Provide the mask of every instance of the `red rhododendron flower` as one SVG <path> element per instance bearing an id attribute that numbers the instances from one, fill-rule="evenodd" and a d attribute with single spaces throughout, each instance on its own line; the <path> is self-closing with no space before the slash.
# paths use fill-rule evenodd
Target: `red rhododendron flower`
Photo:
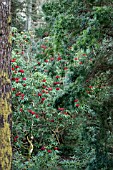
<path id="1" fill-rule="evenodd" d="M 36 113 L 33 111 L 30 113 L 33 115 Z"/>
<path id="2" fill-rule="evenodd" d="M 51 153 L 53 151 L 51 150 L 47 150 L 48 153 Z"/>
<path id="3" fill-rule="evenodd" d="M 24 52 L 24 51 L 22 51 L 21 53 L 23 56 Z"/>
<path id="4" fill-rule="evenodd" d="M 12 88 L 12 91 L 15 91 L 16 89 L 17 88 Z"/>
<path id="5" fill-rule="evenodd" d="M 36 114 L 36 118 L 39 118 L 39 116 L 40 115 Z"/>
<path id="6" fill-rule="evenodd" d="M 60 90 L 59 86 L 58 88 L 57 86 L 56 90 Z"/>
<path id="7" fill-rule="evenodd" d="M 59 56 L 57 59 L 59 61 L 63 59 Z"/>
<path id="8" fill-rule="evenodd" d="M 66 108 L 58 108 L 58 110 L 62 111 Z"/>
<path id="9" fill-rule="evenodd" d="M 53 57 L 49 59 L 52 61 L 55 59 Z"/>
<path id="10" fill-rule="evenodd" d="M 21 92 L 19 92 L 14 95 L 19 96 L 21 95 Z"/>
<path id="11" fill-rule="evenodd" d="M 35 114 L 35 112 L 31 110 L 29 110 L 27 111 L 33 115 Z"/>
<path id="12" fill-rule="evenodd" d="M 20 82 L 18 81 L 20 80 L 15 80 L 16 83 Z"/>
<path id="13" fill-rule="evenodd" d="M 23 84 L 24 88 L 26 85 L 27 84 Z"/>
<path id="14" fill-rule="evenodd" d="M 50 91 L 53 89 L 50 87 L 47 89 Z"/>
<path id="15" fill-rule="evenodd" d="M 15 82 L 18 83 L 19 82 L 19 78 L 15 78 Z"/>
<path id="16" fill-rule="evenodd" d="M 31 113 L 32 113 L 32 110 L 29 109 L 28 112 Z"/>
<path id="17" fill-rule="evenodd" d="M 74 102 L 78 102 L 78 99 L 75 99 Z"/>
<path id="18" fill-rule="evenodd" d="M 67 70 L 69 68 L 65 67 L 64 66 L 64 70 Z"/>
<path id="19" fill-rule="evenodd" d="M 11 68 L 13 72 L 15 69 L 14 67 Z"/>
<path id="20" fill-rule="evenodd" d="M 56 77 L 57 79 L 61 77 L 57 75 Z"/>
<path id="21" fill-rule="evenodd" d="M 15 58 L 11 60 L 11 62 L 15 62 L 17 60 Z"/>
<path id="22" fill-rule="evenodd" d="M 54 150 L 58 150 L 58 147 L 54 147 Z"/>
<path id="23" fill-rule="evenodd" d="M 19 68 L 21 66 L 16 65 L 18 66 L 15 66 L 15 68 Z"/>
<path id="24" fill-rule="evenodd" d="M 45 45 L 41 45 L 41 48 L 46 49 L 47 47 Z"/>
<path id="25" fill-rule="evenodd" d="M 24 109 L 20 108 L 20 112 L 24 111 L 22 110 Z"/>
<path id="26" fill-rule="evenodd" d="M 42 93 L 46 93 L 46 90 L 42 90 Z"/>
<path id="27" fill-rule="evenodd" d="M 79 107 L 81 105 L 77 104 L 76 103 L 76 107 Z"/>
<path id="28" fill-rule="evenodd" d="M 42 96 L 42 93 L 38 93 L 38 96 Z"/>
<path id="29" fill-rule="evenodd" d="M 46 100 L 46 98 L 42 98 L 42 101 Z"/>
<path id="30" fill-rule="evenodd" d="M 54 122 L 54 119 L 53 119 L 51 120 L 50 121 L 50 122 Z"/>
<path id="31" fill-rule="evenodd" d="M 79 64 L 84 64 L 81 62 L 79 62 Z"/>
<path id="32" fill-rule="evenodd" d="M 20 70 L 17 72 L 24 73 L 24 70 Z"/>
<path id="33" fill-rule="evenodd" d="M 43 79 L 42 82 L 46 82 L 46 79 Z"/>
<path id="34" fill-rule="evenodd" d="M 10 79 L 14 81 L 16 79 L 13 77 L 14 78 Z"/>
<path id="35" fill-rule="evenodd" d="M 94 87 L 93 86 L 89 86 L 90 89 Z"/>
<path id="36" fill-rule="evenodd" d="M 41 86 L 44 88 L 46 88 L 46 86 Z"/>
<path id="37" fill-rule="evenodd" d="M 47 63 L 49 60 L 45 59 L 47 60 L 43 60 Z"/>
<path id="38" fill-rule="evenodd" d="M 55 82 L 52 84 L 56 85 L 61 83 L 60 82 Z"/>
<path id="39" fill-rule="evenodd" d="M 68 112 L 64 112 L 65 115 L 69 116 Z"/>
<path id="40" fill-rule="evenodd" d="M 22 80 L 26 80 L 28 78 L 23 77 Z"/>
<path id="41" fill-rule="evenodd" d="M 38 62 L 38 66 L 39 65 L 42 63 Z"/>
<path id="42" fill-rule="evenodd" d="M 15 136 L 15 138 L 18 138 L 18 136 Z"/>
<path id="43" fill-rule="evenodd" d="M 19 80 L 19 78 L 15 78 L 15 80 Z"/>
<path id="44" fill-rule="evenodd" d="M 18 138 L 18 136 L 15 136 L 14 138 L 14 142 L 16 142 Z"/>
<path id="45" fill-rule="evenodd" d="M 78 60 L 78 58 L 74 58 L 74 60 Z"/>
<path id="46" fill-rule="evenodd" d="M 21 94 L 21 97 L 24 97 L 25 95 L 26 94 Z"/>
<path id="47" fill-rule="evenodd" d="M 45 150 L 46 149 L 43 145 L 41 148 L 41 150 Z"/>
<path id="48" fill-rule="evenodd" d="M 83 54 L 83 56 L 88 56 L 85 54 Z"/>

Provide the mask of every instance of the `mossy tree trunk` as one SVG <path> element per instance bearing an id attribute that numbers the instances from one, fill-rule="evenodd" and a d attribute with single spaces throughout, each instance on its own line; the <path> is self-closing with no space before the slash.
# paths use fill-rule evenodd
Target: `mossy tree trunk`
<path id="1" fill-rule="evenodd" d="M 10 0 L 0 0 L 0 170 L 11 170 L 12 153 L 11 140 L 11 66 L 10 62 L 11 54 L 11 39 L 10 26 L 11 22 L 10 11 Z"/>

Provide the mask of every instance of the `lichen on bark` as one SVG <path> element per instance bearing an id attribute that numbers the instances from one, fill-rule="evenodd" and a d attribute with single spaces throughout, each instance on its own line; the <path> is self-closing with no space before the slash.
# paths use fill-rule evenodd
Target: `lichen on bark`
<path id="1" fill-rule="evenodd" d="M 12 117 L 11 110 L 11 61 L 10 63 L 11 57 L 11 41 L 9 41 L 10 37 L 10 24 L 9 20 L 10 16 L 10 0 L 3 0 L 5 1 L 0 1 L 0 170 L 11 170 L 12 155 L 11 138 L 11 121 Z"/>

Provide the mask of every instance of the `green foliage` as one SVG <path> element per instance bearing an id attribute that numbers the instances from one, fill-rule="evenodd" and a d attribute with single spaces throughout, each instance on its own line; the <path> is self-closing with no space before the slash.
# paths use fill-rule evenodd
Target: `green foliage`
<path id="1" fill-rule="evenodd" d="M 113 143 L 112 139 L 113 133 L 113 108 L 112 104 L 113 100 L 113 90 L 112 92 L 113 80 L 112 72 L 113 64 L 113 54 L 112 50 L 113 46 L 113 34 L 111 30 L 113 26 L 113 13 L 111 0 L 107 5 L 105 1 L 81 1 L 77 0 L 68 1 L 62 0 L 44 4 L 43 8 L 45 15 L 45 17 L 48 22 L 49 33 L 47 37 L 43 38 L 42 34 L 46 31 L 41 28 L 36 31 L 36 39 L 34 38 L 34 34 L 25 32 L 21 33 L 14 32 L 13 41 L 13 58 L 12 67 L 13 77 L 12 81 L 13 91 L 13 124 L 14 146 L 15 155 L 22 155 L 26 163 L 21 165 L 22 160 L 17 161 L 15 156 L 14 162 L 16 167 L 19 165 L 29 169 L 34 167 L 33 162 L 35 159 L 36 163 L 37 169 L 47 169 L 47 165 L 51 169 L 55 166 L 60 166 L 65 169 L 70 169 L 103 170 L 112 169 L 113 165 L 113 154 L 112 147 Z M 37 34 L 42 38 L 37 41 Z M 34 148 L 29 156 L 29 152 L 32 147 Z M 17 152 L 19 149 L 20 153 Z"/>

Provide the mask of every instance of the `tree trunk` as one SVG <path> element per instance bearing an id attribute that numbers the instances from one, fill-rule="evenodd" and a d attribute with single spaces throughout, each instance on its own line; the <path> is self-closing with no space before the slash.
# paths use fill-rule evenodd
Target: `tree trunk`
<path id="1" fill-rule="evenodd" d="M 10 62 L 11 56 L 11 39 L 10 26 L 11 22 L 10 11 L 10 0 L 0 0 L 0 170 L 11 170 L 12 153 L 11 140 L 11 121 L 12 117 L 11 112 L 11 66 Z"/>
<path id="2" fill-rule="evenodd" d="M 26 13 L 26 29 L 27 31 L 31 30 L 32 22 L 32 0 L 27 0 L 27 4 Z"/>

